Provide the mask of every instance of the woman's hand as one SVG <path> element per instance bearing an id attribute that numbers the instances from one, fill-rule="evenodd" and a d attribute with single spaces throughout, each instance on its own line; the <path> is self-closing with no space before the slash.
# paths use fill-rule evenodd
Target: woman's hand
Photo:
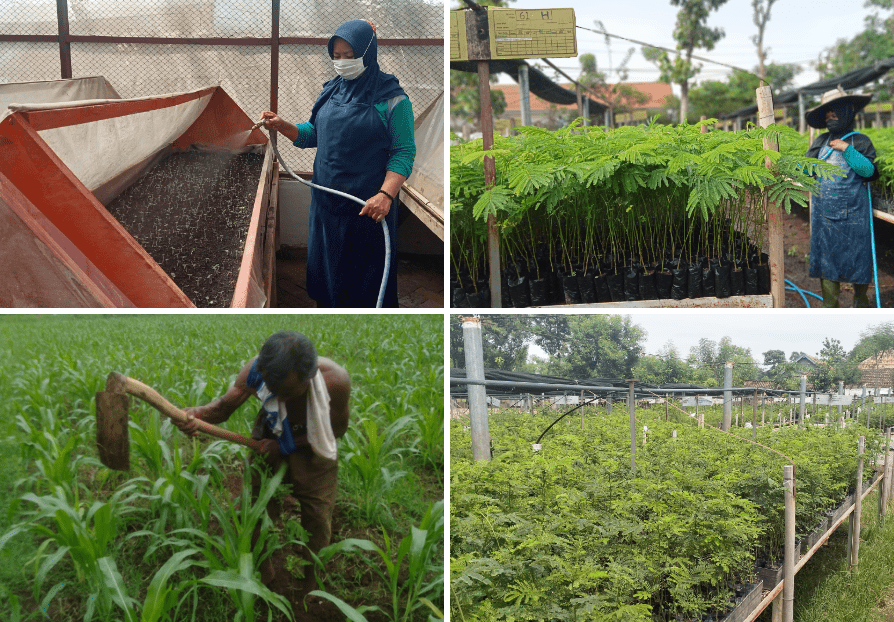
<path id="1" fill-rule="evenodd" d="M 381 222 L 388 214 L 391 208 L 392 199 L 382 193 L 378 193 L 367 200 L 365 205 L 359 214 L 361 216 L 368 216 L 372 218 L 377 222 Z"/>
<path id="2" fill-rule="evenodd" d="M 282 132 L 282 131 L 287 124 L 277 113 L 270 111 L 264 111 L 260 120 L 263 124 L 263 128 L 270 130 L 270 129 Z"/>
<path id="3" fill-rule="evenodd" d="M 835 139 L 829 142 L 829 146 L 841 152 L 845 151 L 850 144 L 840 139 Z"/>

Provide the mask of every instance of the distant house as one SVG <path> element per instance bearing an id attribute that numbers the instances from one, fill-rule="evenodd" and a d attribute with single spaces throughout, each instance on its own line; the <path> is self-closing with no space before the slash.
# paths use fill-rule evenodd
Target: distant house
<path id="1" fill-rule="evenodd" d="M 894 384 L 894 350 L 887 350 L 864 360 L 858 365 L 858 369 L 861 371 L 862 383 L 869 387 L 892 387 Z"/>
<path id="2" fill-rule="evenodd" d="M 615 124 L 632 123 L 643 123 L 650 117 L 665 111 L 664 99 L 672 94 L 671 85 L 662 83 L 633 83 L 628 85 L 641 92 L 648 94 L 650 98 L 645 104 L 628 107 L 629 113 L 615 113 Z M 533 125 L 545 127 L 556 127 L 558 122 L 558 113 L 570 110 L 577 112 L 577 104 L 563 105 L 552 104 L 532 94 L 530 98 L 531 116 L 531 121 Z M 521 99 L 518 84 L 505 84 L 503 85 L 491 85 L 491 89 L 501 91 L 504 95 L 507 104 L 505 110 L 499 119 L 514 119 L 516 126 L 521 124 Z M 574 91 L 576 87 L 572 84 L 564 83 L 562 87 Z M 603 124 L 602 118 L 597 123 Z"/>
<path id="3" fill-rule="evenodd" d="M 803 372 L 808 372 L 814 369 L 818 366 L 820 361 L 815 357 L 802 353 L 797 353 L 793 359 L 790 362 L 796 365 Z"/>

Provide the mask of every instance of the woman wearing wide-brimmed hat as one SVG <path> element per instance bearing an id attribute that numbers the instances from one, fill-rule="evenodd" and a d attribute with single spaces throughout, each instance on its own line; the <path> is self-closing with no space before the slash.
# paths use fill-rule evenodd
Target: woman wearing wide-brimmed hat
<path id="1" fill-rule="evenodd" d="M 868 189 L 868 183 L 878 178 L 879 174 L 875 165 L 876 151 L 869 137 L 853 131 L 856 114 L 866 106 L 871 99 L 871 95 L 849 95 L 839 87 L 823 94 L 820 105 L 808 111 L 805 116 L 808 124 L 815 128 L 829 130 L 815 138 L 806 155 L 823 159 L 842 168 L 846 176 L 822 180 L 812 199 L 811 224 L 810 277 L 821 278 L 823 307 L 838 307 L 841 282 L 852 283 L 854 288 L 854 307 L 869 307 L 867 292 L 872 275 L 872 251 L 870 237 L 872 222 Z"/>

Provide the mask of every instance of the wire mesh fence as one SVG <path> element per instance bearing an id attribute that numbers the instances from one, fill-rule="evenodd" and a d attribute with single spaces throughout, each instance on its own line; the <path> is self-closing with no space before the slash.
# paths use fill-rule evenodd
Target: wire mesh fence
<path id="1" fill-rule="evenodd" d="M 383 71 L 396 75 L 418 115 L 444 90 L 444 4 L 439 0 L 340 0 L 284 0 L 272 3 L 268 0 L 5 0 L 0 3 L 0 83 L 52 80 L 68 77 L 104 76 L 123 98 L 180 92 L 220 84 L 248 115 L 256 119 L 273 104 L 282 118 L 295 123 L 306 121 L 324 83 L 335 76 L 325 44 L 340 24 L 351 19 L 366 19 L 377 27 L 379 65 Z M 310 171 L 315 151 L 285 145 L 279 150 L 295 171 Z M 270 92 L 275 77 L 278 84 L 275 95 Z M 65 55 L 70 48 L 70 68 Z"/>

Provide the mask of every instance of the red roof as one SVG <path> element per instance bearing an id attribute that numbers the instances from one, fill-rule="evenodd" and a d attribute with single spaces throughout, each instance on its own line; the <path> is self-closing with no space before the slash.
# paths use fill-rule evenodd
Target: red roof
<path id="1" fill-rule="evenodd" d="M 671 84 L 660 83 L 630 83 L 629 85 L 639 91 L 650 95 L 650 100 L 642 105 L 632 105 L 633 109 L 651 109 L 664 107 L 663 101 L 665 97 L 672 94 Z M 499 90 L 503 92 L 507 103 L 506 110 L 516 111 L 521 109 L 520 102 L 519 86 L 515 84 L 506 84 L 502 85 L 491 85 L 491 90 Z M 537 111 L 546 111 L 550 109 L 551 104 L 531 93 L 530 104 L 532 112 Z M 556 105 L 560 109 L 577 108 L 575 103 L 570 105 Z M 568 84 L 561 84 L 565 89 L 574 90 L 574 85 Z"/>

